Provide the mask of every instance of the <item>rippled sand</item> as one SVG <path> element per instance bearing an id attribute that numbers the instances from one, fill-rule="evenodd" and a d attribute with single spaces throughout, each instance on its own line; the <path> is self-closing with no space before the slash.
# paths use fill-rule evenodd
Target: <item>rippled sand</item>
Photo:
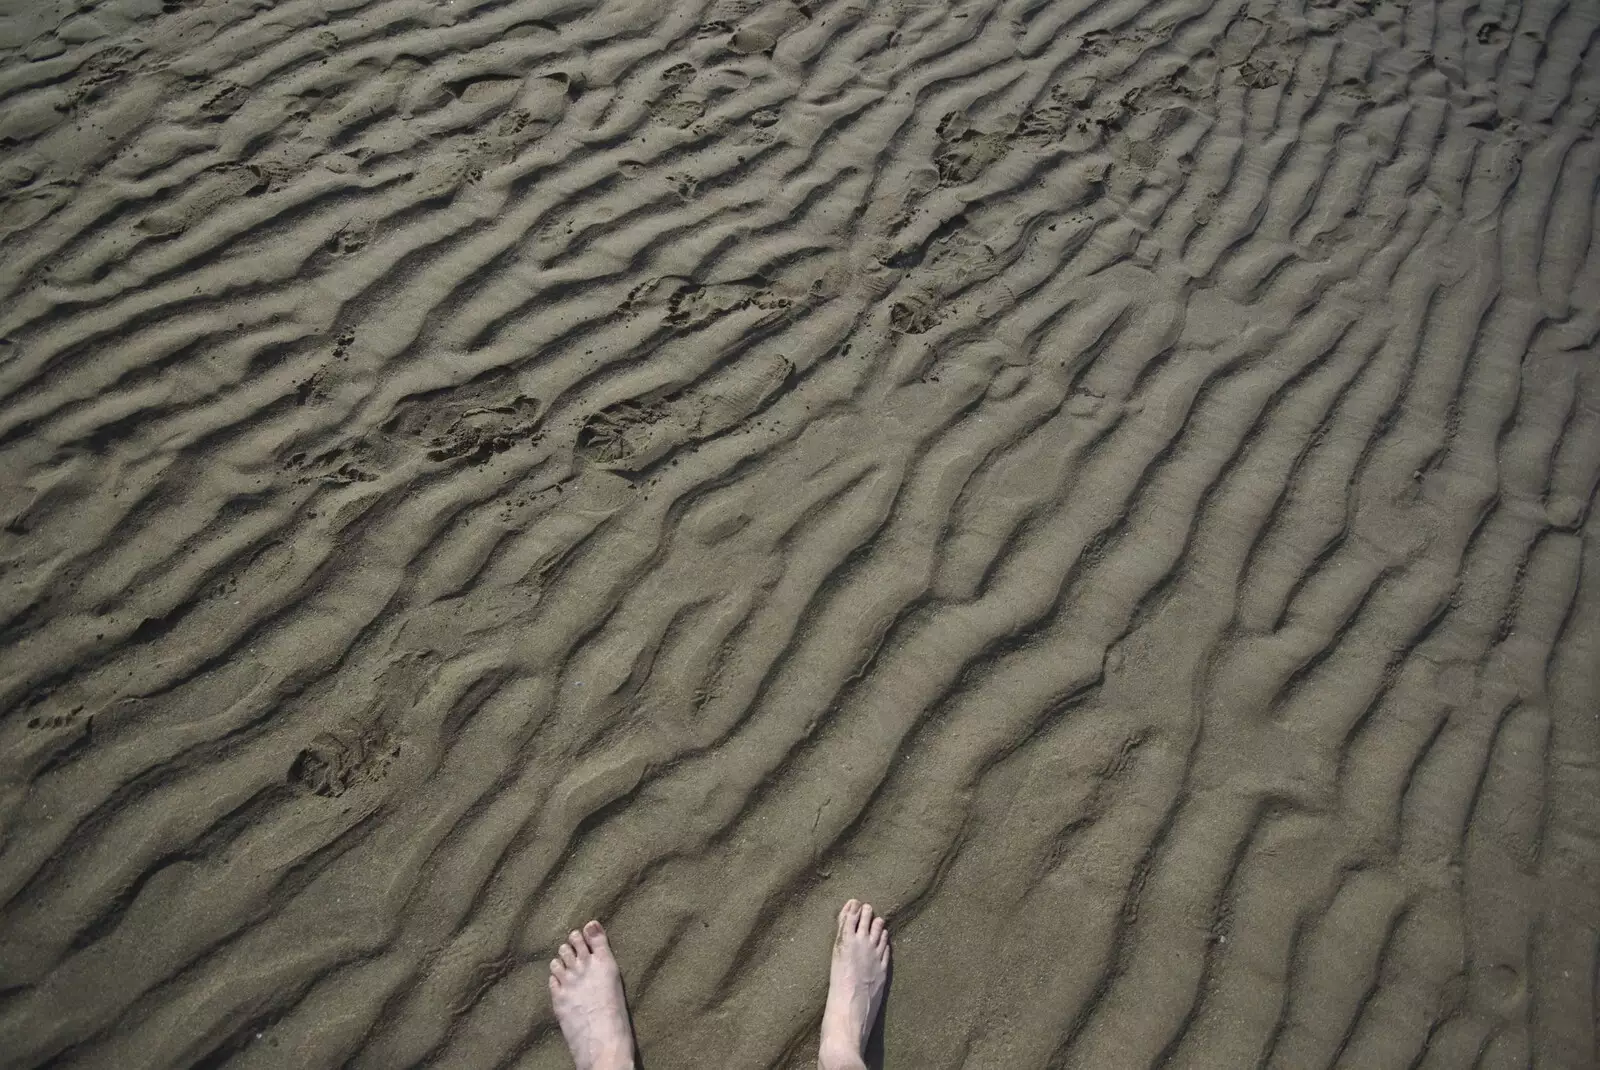
<path id="1" fill-rule="evenodd" d="M 848 895 L 872 899 L 897 932 L 884 1041 L 887 1068 L 1593 1068 L 1600 915 L 1600 559 L 1592 504 L 1600 471 L 1599 10 L 1592 2 L 955 0 L 0 0 L 0 1065 L 7 1067 L 566 1067 L 544 985 L 550 949 L 574 923 L 602 916 L 620 953 L 647 1067 L 804 1067 L 814 1056 L 833 915 Z"/>

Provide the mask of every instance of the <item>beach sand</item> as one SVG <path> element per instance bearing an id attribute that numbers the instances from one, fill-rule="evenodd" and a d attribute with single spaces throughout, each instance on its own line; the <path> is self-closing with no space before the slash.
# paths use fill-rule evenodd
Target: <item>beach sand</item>
<path id="1" fill-rule="evenodd" d="M 1588 0 L 1318 0 L 0 0 L 0 1067 L 564 1068 L 546 987 L 551 949 L 590 916 L 611 928 L 648 1069 L 802 1067 L 814 1059 L 834 914 L 853 895 L 892 918 L 895 963 L 881 1042 L 887 1068 L 1593 1068 L 1600 933 L 1600 240 L 1600 7 Z"/>

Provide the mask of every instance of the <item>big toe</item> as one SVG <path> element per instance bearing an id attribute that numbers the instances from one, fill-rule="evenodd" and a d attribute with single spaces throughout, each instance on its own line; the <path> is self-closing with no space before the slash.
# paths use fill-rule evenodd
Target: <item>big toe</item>
<path id="1" fill-rule="evenodd" d="M 582 934 L 591 949 L 597 953 L 609 951 L 608 937 L 602 925 L 596 920 L 591 920 L 582 928 Z"/>

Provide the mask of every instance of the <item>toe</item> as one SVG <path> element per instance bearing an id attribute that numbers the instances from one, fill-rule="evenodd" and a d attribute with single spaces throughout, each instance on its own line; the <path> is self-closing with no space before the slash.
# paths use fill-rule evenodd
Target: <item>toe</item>
<path id="1" fill-rule="evenodd" d="M 557 994 L 560 988 L 560 984 L 553 973 L 548 980 L 549 988 L 553 998 Z"/>
<path id="2" fill-rule="evenodd" d="M 598 953 L 608 950 L 608 937 L 602 925 L 596 920 L 591 920 L 583 928 L 582 933 L 591 950 Z"/>
<path id="3" fill-rule="evenodd" d="M 561 959 L 557 958 L 550 961 L 550 980 L 553 992 L 566 978 L 567 968 L 565 963 Z"/>
<path id="4" fill-rule="evenodd" d="M 880 942 L 884 939 L 885 925 L 885 920 L 880 916 L 873 918 L 869 928 L 869 934 L 871 939 L 875 944 Z"/>
<path id="5" fill-rule="evenodd" d="M 569 943 L 564 943 L 558 949 L 559 960 L 568 968 L 572 968 L 577 964 L 578 958 L 577 953 Z"/>
<path id="6" fill-rule="evenodd" d="M 568 938 L 568 945 L 580 961 L 588 957 L 590 953 L 590 949 L 581 931 L 573 929 Z"/>
<path id="7" fill-rule="evenodd" d="M 857 919 L 859 915 L 860 905 L 857 900 L 851 899 L 846 901 L 839 915 L 839 927 L 841 932 L 849 932 L 855 929 Z"/>
<path id="8" fill-rule="evenodd" d="M 864 935 L 870 932 L 871 925 L 874 920 L 874 915 L 870 904 L 862 904 L 859 918 L 857 924 L 857 931 Z"/>

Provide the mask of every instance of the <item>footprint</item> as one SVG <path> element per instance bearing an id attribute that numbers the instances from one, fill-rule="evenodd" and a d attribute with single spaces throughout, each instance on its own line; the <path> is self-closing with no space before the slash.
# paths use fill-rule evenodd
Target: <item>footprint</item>
<path id="1" fill-rule="evenodd" d="M 698 188 L 698 180 L 691 175 L 681 174 L 669 174 L 664 177 L 680 198 L 687 202 L 693 198 Z"/>
<path id="2" fill-rule="evenodd" d="M 733 52 L 740 55 L 763 54 L 770 55 L 776 46 L 777 38 L 771 33 L 762 29 L 748 28 L 741 28 L 731 36 L 728 47 Z"/>
<path id="3" fill-rule="evenodd" d="M 952 112 L 944 116 L 936 130 L 943 144 L 935 153 L 934 162 L 943 185 L 958 185 L 970 182 L 1009 152 L 1012 130 L 983 131 L 972 127 L 964 113 Z"/>
<path id="4" fill-rule="evenodd" d="M 685 130 L 705 115 L 705 106 L 701 101 L 674 99 L 659 102 L 651 110 L 653 118 L 667 125 Z"/>
<path id="5" fill-rule="evenodd" d="M 223 122 L 236 113 L 249 100 L 249 93 L 242 85 L 224 80 L 212 83 L 207 75 L 195 75 L 188 79 L 192 84 L 210 90 L 197 108 L 197 114 L 209 122 Z"/>
<path id="6" fill-rule="evenodd" d="M 678 327 L 699 327 L 747 305 L 751 296 L 750 288 L 737 284 L 700 284 L 691 282 L 678 288 L 668 299 L 666 321 Z"/>
<path id="7" fill-rule="evenodd" d="M 371 239 L 373 231 L 372 221 L 364 218 L 355 218 L 341 227 L 325 245 L 323 251 L 329 258 L 341 258 L 359 251 L 365 247 Z"/>
<path id="8" fill-rule="evenodd" d="M 380 477 L 357 463 L 362 459 L 358 456 L 356 461 L 346 459 L 351 453 L 344 448 L 336 448 L 311 456 L 306 452 L 296 452 L 282 463 L 287 472 L 300 473 L 294 481 L 301 486 L 315 483 L 331 486 L 344 486 L 375 481 Z M 361 449 L 359 444 L 353 450 L 359 455 Z"/>
<path id="9" fill-rule="evenodd" d="M 890 327 L 894 332 L 910 335 L 924 334 L 938 324 L 943 317 L 940 308 L 934 304 L 912 300 L 895 302 L 890 311 Z"/>
<path id="10" fill-rule="evenodd" d="M 54 731 L 60 729 L 73 727 L 78 724 L 83 710 L 82 705 L 65 712 L 53 714 L 40 714 L 30 717 L 26 723 L 27 727 L 31 730 L 40 731 Z M 89 720 L 84 721 L 86 731 L 89 724 Z"/>
<path id="11" fill-rule="evenodd" d="M 1249 59 L 1238 65 L 1236 69 L 1241 83 L 1252 89 L 1264 89 L 1282 84 L 1287 78 L 1287 73 L 1275 64 L 1255 59 Z"/>
<path id="12" fill-rule="evenodd" d="M 445 90 L 467 105 L 480 106 L 498 103 L 504 105 L 514 97 L 522 85 L 522 79 L 508 76 L 486 76 L 445 83 Z"/>
<path id="13" fill-rule="evenodd" d="M 313 739 L 311 745 L 299 752 L 291 765 L 287 778 L 288 783 L 307 793 L 332 798 L 341 796 L 353 787 L 382 780 L 400 751 L 400 744 L 379 724 L 360 732 L 348 731 L 342 734 L 330 732 L 320 734 Z"/>
<path id="14" fill-rule="evenodd" d="M 593 462 L 617 471 L 638 471 L 682 445 L 711 438 L 742 425 L 769 403 L 795 371 L 792 363 L 780 354 L 746 358 L 680 391 L 657 397 L 633 399 L 608 406 L 587 419 L 578 434 L 577 451 Z"/>
<path id="15" fill-rule="evenodd" d="M 38 187 L 11 194 L 0 207 L 0 233 L 9 233 L 25 229 L 34 225 L 53 214 L 65 204 L 72 192 L 72 186 L 64 183 L 48 183 Z"/>
<path id="16" fill-rule="evenodd" d="M 1055 100 L 1030 109 L 1024 113 L 1015 135 L 1016 143 L 1037 147 L 1050 144 L 1067 132 L 1076 116 L 1074 109 Z"/>
<path id="17" fill-rule="evenodd" d="M 538 400 L 520 394 L 507 404 L 469 409 L 460 414 L 445 430 L 428 440 L 427 459 L 438 462 L 465 459 L 468 463 L 481 464 L 521 442 L 537 441 L 541 433 L 537 430 Z"/>
<path id="18" fill-rule="evenodd" d="M 794 364 L 781 355 L 769 355 L 742 361 L 707 380 L 683 399 L 682 406 L 685 414 L 694 414 L 694 437 L 704 438 L 727 430 L 745 421 L 766 405 L 794 373 Z"/>
<path id="19" fill-rule="evenodd" d="M 1262 20 L 1246 15 L 1237 17 L 1227 26 L 1218 48 L 1223 64 L 1236 64 L 1244 60 L 1267 38 L 1268 26 Z"/>
<path id="20" fill-rule="evenodd" d="M 104 100 L 130 76 L 129 66 L 135 58 L 135 53 L 126 48 L 112 47 L 98 53 L 85 62 L 71 82 L 67 90 L 70 105 L 74 108 Z"/>
<path id="21" fill-rule="evenodd" d="M 580 430 L 577 441 L 578 451 L 591 460 L 602 464 L 628 468 L 627 462 L 636 462 L 645 455 L 655 455 L 658 451 L 652 449 L 655 438 L 653 427 L 667 417 L 663 407 L 629 401 L 615 404 L 592 414 Z"/>
<path id="22" fill-rule="evenodd" d="M 135 230 L 148 237 L 162 239 L 177 236 L 218 208 L 235 202 L 238 198 L 257 196 L 268 191 L 272 178 L 261 168 L 251 165 L 222 164 L 209 168 L 193 179 L 172 204 L 151 211 L 135 224 Z"/>
<path id="23" fill-rule="evenodd" d="M 544 436 L 540 424 L 543 408 L 539 400 L 520 391 L 515 373 L 500 370 L 463 385 L 416 393 L 400 401 L 366 446 L 384 468 L 409 462 L 420 450 L 429 462 L 482 464 L 520 444 L 537 442 Z"/>
<path id="24" fill-rule="evenodd" d="M 1128 143 L 1126 150 L 1128 162 L 1138 168 L 1147 170 L 1156 166 L 1160 159 L 1160 152 L 1156 145 L 1150 141 L 1144 140 L 1136 140 Z"/>
<path id="25" fill-rule="evenodd" d="M 649 307 L 664 308 L 666 322 L 681 329 L 699 328 L 742 309 L 755 308 L 781 313 L 793 304 L 791 299 L 776 292 L 761 280 L 702 283 L 694 279 L 678 277 L 654 277 L 634 288 L 620 306 L 621 312 L 628 313 Z M 685 195 L 694 192 L 680 187 L 679 192 Z"/>
<path id="26" fill-rule="evenodd" d="M 580 98 L 586 87 L 586 79 L 580 74 L 556 73 L 531 77 L 502 114 L 495 127 L 497 136 L 521 143 L 537 137 L 551 130 L 562 119 L 572 102 Z"/>

